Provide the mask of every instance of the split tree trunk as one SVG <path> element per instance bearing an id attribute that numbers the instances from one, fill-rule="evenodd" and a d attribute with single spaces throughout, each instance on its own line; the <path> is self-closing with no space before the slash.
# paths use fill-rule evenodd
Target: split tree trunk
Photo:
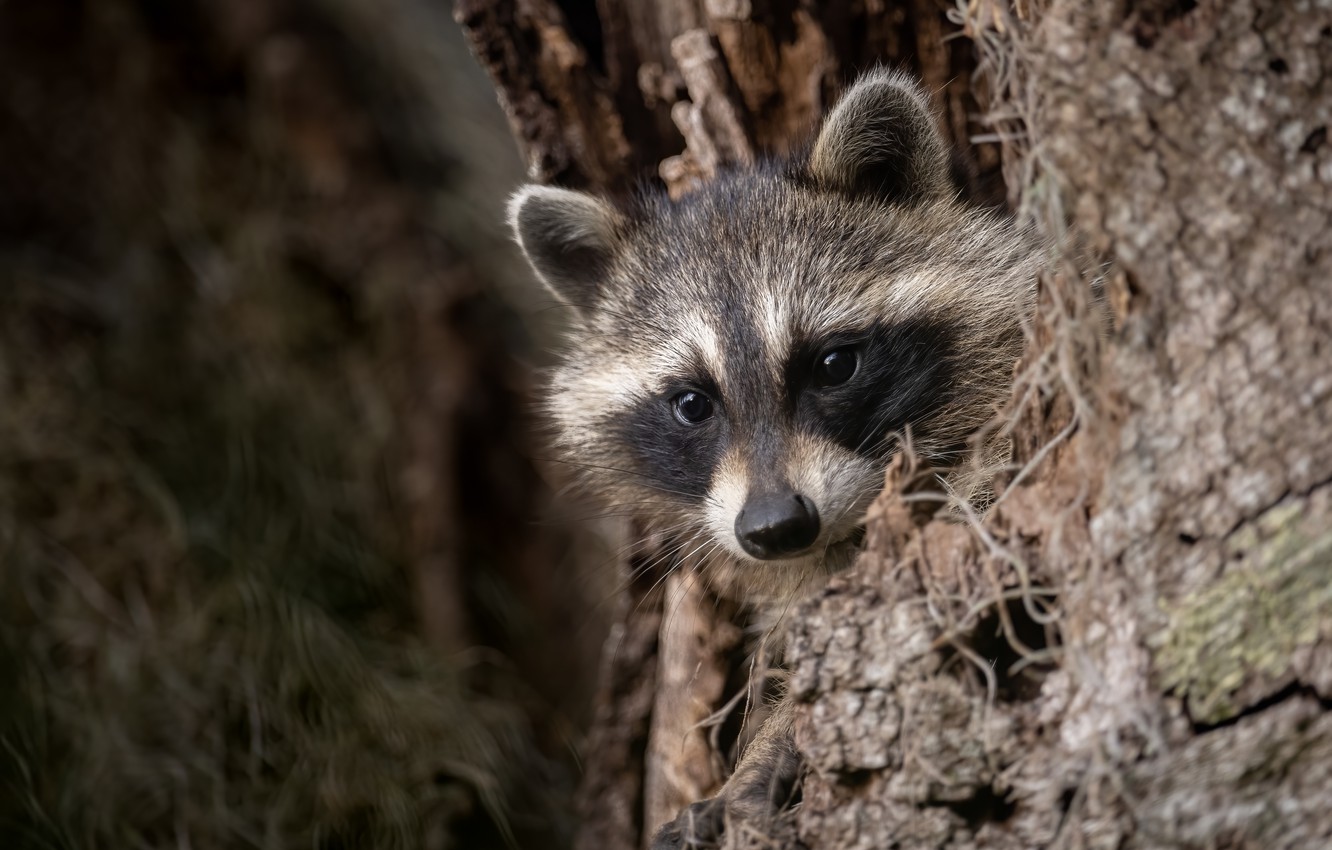
<path id="1" fill-rule="evenodd" d="M 792 689 L 800 701 L 798 744 L 812 767 L 800 810 L 777 847 L 1324 847 L 1332 841 L 1332 411 L 1332 9 L 1233 3 L 970 2 L 959 21 L 968 38 L 948 26 L 943 5 L 768 3 L 605 4 L 458 0 L 458 15 L 498 87 L 535 178 L 618 192 L 643 172 L 680 194 L 722 165 L 797 145 L 846 79 L 875 60 L 914 66 L 934 91 L 953 140 L 998 133 L 1011 197 L 1059 242 L 1006 420 L 1014 438 L 1013 470 L 996 483 L 1001 499 L 982 521 L 918 520 L 895 486 L 899 463 L 871 513 L 865 554 L 857 567 L 803 606 L 791 640 Z M 634 848 L 687 799 L 710 793 L 722 776 L 701 721 L 734 694 L 735 634 L 681 582 L 662 607 L 632 589 L 606 661 L 597 722 L 586 752 L 582 847 Z M 990 146 L 969 147 L 979 190 L 998 166 Z M 992 124 L 978 126 L 975 91 L 982 90 Z"/>

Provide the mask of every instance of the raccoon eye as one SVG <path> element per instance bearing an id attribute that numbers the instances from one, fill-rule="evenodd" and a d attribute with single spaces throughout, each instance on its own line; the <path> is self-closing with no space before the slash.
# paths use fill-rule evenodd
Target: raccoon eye
<path id="1" fill-rule="evenodd" d="M 820 356 L 815 366 L 813 378 L 816 387 L 831 387 L 845 383 L 856 373 L 859 361 L 857 350 L 851 346 L 831 350 Z"/>
<path id="2" fill-rule="evenodd" d="M 675 396 L 672 403 L 676 417 L 683 423 L 689 425 L 697 425 L 707 420 L 713 415 L 714 407 L 712 400 L 703 393 L 695 391 L 685 391 Z"/>

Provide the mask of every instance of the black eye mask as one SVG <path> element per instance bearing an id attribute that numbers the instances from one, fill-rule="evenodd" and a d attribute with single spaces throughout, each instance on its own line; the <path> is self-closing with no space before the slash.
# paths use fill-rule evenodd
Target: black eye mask
<path id="1" fill-rule="evenodd" d="M 798 427 L 819 433 L 858 453 L 876 455 L 886 450 L 888 436 L 911 425 L 916 434 L 928 426 L 927 419 L 951 400 L 955 370 L 955 326 L 928 318 L 872 325 L 853 346 L 843 345 L 829 349 L 827 344 L 798 346 L 788 362 L 787 381 Z M 841 362 L 854 354 L 853 363 Z M 829 377 L 841 379 L 831 384 Z"/>

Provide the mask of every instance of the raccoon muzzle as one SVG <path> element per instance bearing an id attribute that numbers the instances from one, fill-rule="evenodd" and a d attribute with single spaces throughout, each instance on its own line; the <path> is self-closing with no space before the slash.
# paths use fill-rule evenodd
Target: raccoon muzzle
<path id="1" fill-rule="evenodd" d="M 788 489 L 751 494 L 735 521 L 735 534 L 741 546 L 750 556 L 762 560 L 770 560 L 793 555 L 811 546 L 819 536 L 820 522 L 817 508 L 811 500 Z"/>

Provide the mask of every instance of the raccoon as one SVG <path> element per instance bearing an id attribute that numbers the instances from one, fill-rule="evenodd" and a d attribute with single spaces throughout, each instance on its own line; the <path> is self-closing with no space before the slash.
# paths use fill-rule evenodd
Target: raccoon
<path id="1" fill-rule="evenodd" d="M 533 270 L 572 314 L 569 353 L 553 375 L 547 403 L 559 450 L 601 502 L 628 510 L 647 528 L 675 541 L 717 586 L 758 606 L 783 606 L 853 560 L 861 539 L 865 511 L 882 487 L 885 467 L 907 437 L 914 454 L 947 471 L 970 456 L 969 439 L 1008 395 L 1043 250 L 1034 237 L 1009 217 L 963 202 L 952 177 L 951 156 L 918 83 L 884 69 L 859 79 L 830 112 L 807 154 L 726 174 L 677 202 L 648 191 L 621 206 L 585 193 L 533 184 L 510 200 L 510 224 Z M 658 834 L 654 847 L 689 845 L 714 838 L 729 817 L 779 807 L 799 771 L 785 710 L 777 709 L 717 799 L 690 808 Z"/>

